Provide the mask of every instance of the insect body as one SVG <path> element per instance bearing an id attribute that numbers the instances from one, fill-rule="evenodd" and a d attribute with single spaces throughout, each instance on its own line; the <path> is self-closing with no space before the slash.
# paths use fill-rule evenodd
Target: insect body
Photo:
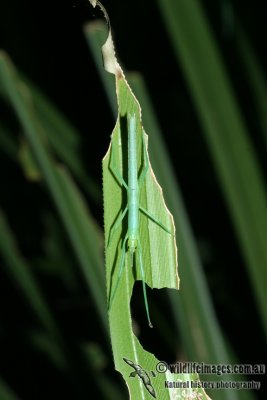
<path id="1" fill-rule="evenodd" d="M 131 266 L 133 263 L 133 256 L 136 249 L 138 245 L 139 215 L 139 197 L 137 169 L 137 150 L 135 122 L 135 115 L 134 118 L 130 118 L 129 134 L 128 139 L 128 186 L 127 190 L 128 198 L 128 247 L 130 252 L 131 262 Z"/>
<path id="2" fill-rule="evenodd" d="M 114 161 L 113 150 L 111 156 L 110 168 L 119 184 L 127 189 L 127 204 L 124 210 L 118 217 L 110 231 L 108 247 L 112 239 L 114 231 L 120 226 L 128 211 L 128 228 L 122 244 L 122 252 L 118 276 L 114 289 L 111 291 L 111 295 L 109 301 L 109 310 L 111 307 L 125 266 L 125 259 L 127 251 L 128 250 L 130 254 L 130 263 L 133 268 L 134 256 L 137 252 L 142 280 L 145 307 L 149 326 L 152 327 L 150 318 L 145 283 L 144 268 L 142 252 L 142 246 L 139 235 L 139 212 L 141 212 L 158 225 L 168 233 L 172 233 L 159 221 L 145 209 L 140 205 L 139 194 L 139 190 L 143 185 L 149 166 L 147 150 L 143 139 L 143 143 L 144 164 L 139 179 L 138 176 L 137 145 L 136 120 L 136 116 L 134 114 L 129 117 L 128 124 L 128 185 L 125 181 L 117 167 Z"/>

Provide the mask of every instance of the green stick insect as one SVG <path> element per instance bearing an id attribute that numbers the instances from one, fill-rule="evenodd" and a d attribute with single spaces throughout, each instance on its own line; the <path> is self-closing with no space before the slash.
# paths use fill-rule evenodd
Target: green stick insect
<path id="1" fill-rule="evenodd" d="M 142 142 L 144 158 L 144 165 L 140 175 L 138 178 L 137 144 L 136 117 L 133 113 L 128 120 L 128 185 L 125 181 L 114 162 L 113 150 L 111 156 L 110 169 L 120 186 L 123 186 L 127 191 L 127 204 L 125 208 L 115 221 L 113 226 L 110 231 L 108 245 L 109 246 L 114 232 L 121 224 L 128 211 L 128 225 L 127 232 L 124 238 L 122 246 L 122 252 L 117 280 L 114 289 L 111 293 L 109 304 L 109 310 L 111 307 L 123 272 L 125 267 L 125 261 L 127 250 L 130 254 L 130 261 L 131 267 L 133 267 L 134 261 L 134 255 L 138 252 L 139 263 L 141 274 L 144 300 L 148 323 L 151 328 L 153 327 L 151 323 L 145 283 L 145 278 L 142 251 L 142 245 L 139 234 L 139 212 L 142 213 L 168 233 L 172 234 L 167 228 L 144 208 L 140 204 L 139 197 L 140 189 L 144 183 L 149 168 L 149 164 L 146 146 L 142 134 Z"/>

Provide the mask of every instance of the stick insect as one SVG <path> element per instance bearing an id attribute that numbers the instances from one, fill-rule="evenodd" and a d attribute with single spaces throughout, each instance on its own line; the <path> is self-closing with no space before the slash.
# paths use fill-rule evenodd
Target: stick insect
<path id="1" fill-rule="evenodd" d="M 128 185 L 125 181 L 114 161 L 114 156 L 111 148 L 111 152 L 110 169 L 119 185 L 127 190 L 127 204 L 125 208 L 115 221 L 109 233 L 108 247 L 112 239 L 114 232 L 121 224 L 128 212 L 128 223 L 127 232 L 123 240 L 122 247 L 122 251 L 119 270 L 117 280 L 114 289 L 111 293 L 109 300 L 109 309 L 111 308 L 121 277 L 125 267 L 125 259 L 128 250 L 130 254 L 130 264 L 133 268 L 134 261 L 134 257 L 138 252 L 139 263 L 142 280 L 143 293 L 146 313 L 149 327 L 153 327 L 150 318 L 145 282 L 144 266 L 142 253 L 143 253 L 142 245 L 139 234 L 139 211 L 162 228 L 167 233 L 172 234 L 168 229 L 147 210 L 141 206 L 139 198 L 140 190 L 145 181 L 145 178 L 149 169 L 149 164 L 146 145 L 142 134 L 142 141 L 144 164 L 138 178 L 137 144 L 136 117 L 133 113 L 128 119 Z"/>

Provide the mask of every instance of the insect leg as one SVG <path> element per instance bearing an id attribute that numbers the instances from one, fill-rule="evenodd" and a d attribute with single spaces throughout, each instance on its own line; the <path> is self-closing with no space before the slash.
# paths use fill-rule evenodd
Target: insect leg
<path id="1" fill-rule="evenodd" d="M 127 189 L 128 189 L 127 183 L 125 181 L 118 168 L 114 159 L 113 144 L 112 145 L 111 152 L 110 165 L 110 169 L 116 179 L 119 184 L 123 186 Z"/>
<path id="2" fill-rule="evenodd" d="M 144 159 L 145 161 L 143 169 L 139 178 L 139 186 L 141 187 L 144 182 L 145 178 L 149 168 L 149 163 L 146 145 L 145 143 L 144 134 L 142 134 L 143 151 L 144 155 Z M 155 223 L 160 226 L 163 230 L 170 234 L 172 234 L 172 233 L 166 226 L 150 213 L 145 209 L 141 206 L 139 206 L 140 211 L 144 214 Z"/>
<path id="3" fill-rule="evenodd" d="M 143 264 L 142 251 L 141 243 L 138 237 L 138 246 L 139 260 L 141 273 L 143 290 L 144 299 L 146 312 L 147 316 L 148 324 L 150 328 L 153 328 L 153 326 L 150 319 L 149 309 L 147 297 L 146 291 L 145 280 Z"/>
<path id="4" fill-rule="evenodd" d="M 115 222 L 111 229 L 110 230 L 108 241 L 107 247 L 109 247 L 110 244 L 113 237 L 113 235 L 116 230 L 121 224 L 128 210 L 128 205 L 127 205 L 122 213 L 122 214 L 119 215 L 115 221 Z"/>
<path id="5" fill-rule="evenodd" d="M 163 230 L 172 235 L 172 233 L 164 224 L 154 217 L 154 216 L 141 206 L 139 206 L 139 210 L 144 214 L 151 220 L 163 229 Z"/>
<path id="6" fill-rule="evenodd" d="M 125 265 L 126 247 L 126 243 L 128 238 L 128 234 L 127 234 L 124 239 L 122 247 L 122 253 L 121 258 L 119 271 L 115 287 L 109 301 L 108 310 L 108 312 L 111 308 L 116 292 L 121 278 Z"/>
<path id="7" fill-rule="evenodd" d="M 143 131 L 142 134 L 142 142 L 144 158 L 144 165 L 141 174 L 139 178 L 139 182 L 140 188 L 144 182 L 144 180 L 148 171 L 149 167 L 149 163 L 148 159 L 147 150 L 146 146 Z"/>

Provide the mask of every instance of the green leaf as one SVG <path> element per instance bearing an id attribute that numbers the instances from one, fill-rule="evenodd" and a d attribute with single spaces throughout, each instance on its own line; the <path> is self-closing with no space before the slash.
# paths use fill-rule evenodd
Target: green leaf
<path id="1" fill-rule="evenodd" d="M 139 212 L 139 229 L 135 233 L 140 240 L 136 253 L 142 250 L 145 278 L 141 273 L 138 255 L 132 267 L 129 252 L 126 252 L 125 267 L 118 283 L 118 287 L 113 301 L 110 305 L 109 318 L 113 352 L 116 369 L 120 371 L 127 383 L 131 398 L 150 399 L 154 397 L 165 399 L 173 398 L 174 392 L 178 395 L 184 393 L 181 389 L 166 388 L 165 381 L 190 381 L 198 378 L 188 374 L 172 376 L 168 371 L 164 373 L 157 373 L 156 367 L 158 360 L 151 354 L 144 350 L 132 331 L 132 321 L 130 309 L 130 303 L 133 287 L 136 280 L 143 280 L 152 288 L 161 288 L 166 287 L 179 289 L 179 279 L 177 273 L 177 252 L 174 234 L 175 230 L 172 217 L 165 204 L 160 188 L 149 163 L 149 169 L 145 176 L 143 185 L 140 184 L 138 202 L 144 208 L 166 227 L 172 234 L 167 233 L 163 228 L 145 215 Z M 116 89 L 119 112 L 116 124 L 112 135 L 110 148 L 103 161 L 104 214 L 107 281 L 107 292 L 108 299 L 112 299 L 112 293 L 117 282 L 124 250 L 122 246 L 129 226 L 125 217 L 116 230 L 112 230 L 128 204 L 126 189 L 119 180 L 119 175 L 127 182 L 129 173 L 127 169 L 128 155 L 128 122 L 134 115 L 136 119 L 137 160 L 138 171 L 141 175 L 148 156 L 147 151 L 147 137 L 142 127 L 140 107 L 125 79 L 122 71 L 115 57 L 111 35 L 110 33 L 108 39 L 103 48 L 104 61 L 106 70 L 115 74 L 116 78 Z M 202 389 L 196 390 L 189 388 L 186 396 L 198 393 L 207 398 Z M 155 376 L 149 372 L 154 371 Z"/>
<path id="2" fill-rule="evenodd" d="M 118 161 L 117 167 L 123 177 L 127 176 L 126 172 L 122 167 L 127 159 L 127 136 L 126 119 L 128 115 L 137 115 L 137 144 L 139 163 L 139 171 L 143 165 L 143 140 L 148 141 L 141 125 L 139 105 L 130 90 L 123 76 L 118 81 L 119 118 L 112 135 L 111 147 L 103 162 L 104 203 L 105 217 L 105 225 L 107 272 L 108 277 L 112 277 L 112 284 L 109 278 L 108 285 L 108 294 L 111 290 L 111 286 L 116 280 L 115 275 L 117 275 L 118 269 L 114 264 L 114 260 L 120 261 L 121 245 L 118 246 L 122 237 L 122 228 L 128 228 L 124 225 L 113 234 L 112 241 L 108 247 L 107 244 L 111 229 L 114 225 L 116 218 L 126 206 L 127 203 L 124 195 L 126 191 L 117 181 L 111 168 L 111 151 L 113 159 Z M 147 282 L 151 287 L 158 288 L 165 287 L 178 288 L 179 282 L 176 270 L 177 266 L 176 244 L 175 244 L 173 220 L 165 205 L 160 188 L 156 181 L 151 168 L 146 176 L 144 185 L 140 189 L 140 205 L 146 209 L 165 226 L 172 232 L 172 236 L 141 212 L 139 217 L 140 223 L 140 240 L 143 247 L 143 255 L 145 266 L 145 273 Z M 128 284 L 128 289 L 131 293 L 133 283 L 137 279 L 141 280 L 142 278 L 139 267 L 135 272 L 136 276 L 135 278 L 131 268 L 125 268 L 130 271 L 128 279 L 132 280 Z M 116 271 L 113 277 L 113 269 Z"/>
<path id="3" fill-rule="evenodd" d="M 120 78 L 118 82 L 119 117 L 112 135 L 111 146 L 103 161 L 104 214 L 107 281 L 108 298 L 110 299 L 118 278 L 122 253 L 122 242 L 127 229 L 126 218 L 119 229 L 115 231 L 109 246 L 108 245 L 111 230 L 117 218 L 126 205 L 125 198 L 125 188 L 119 185 L 110 168 L 111 154 L 118 163 L 117 168 L 125 178 L 125 172 L 122 167 L 127 157 L 127 133 L 125 126 L 127 115 L 134 113 L 137 117 L 137 127 L 139 167 L 142 163 L 142 138 L 143 132 L 140 121 L 140 109 L 124 79 Z M 122 373 L 127 383 L 132 398 L 149 398 L 149 394 L 136 376 L 135 380 L 128 377 L 133 370 L 125 363 L 124 358 L 130 360 L 135 364 L 141 365 L 144 370 L 155 370 L 157 361 L 154 356 L 144 351 L 132 331 L 132 321 L 130 311 L 130 301 L 135 280 L 142 280 L 142 275 L 140 271 L 140 265 L 136 259 L 135 268 L 130 268 L 130 258 L 126 256 L 125 268 L 109 313 L 110 328 L 113 352 L 116 369 Z M 167 287 L 178 288 L 178 278 L 176 270 L 176 249 L 174 237 L 166 232 L 160 227 L 140 213 L 139 220 L 140 224 L 138 233 L 142 247 L 145 281 L 152 288 L 158 288 Z M 146 177 L 144 186 L 140 190 L 140 204 L 164 224 L 174 233 L 173 221 L 165 206 L 161 191 L 150 169 Z M 157 376 L 155 387 L 158 397 L 163 399 L 171 398 L 164 386 L 165 374 Z"/>

